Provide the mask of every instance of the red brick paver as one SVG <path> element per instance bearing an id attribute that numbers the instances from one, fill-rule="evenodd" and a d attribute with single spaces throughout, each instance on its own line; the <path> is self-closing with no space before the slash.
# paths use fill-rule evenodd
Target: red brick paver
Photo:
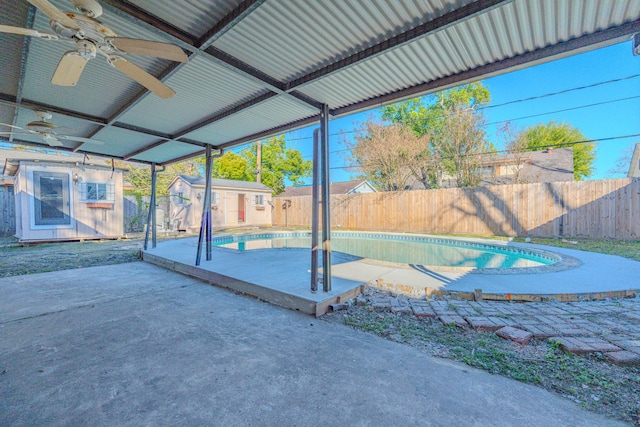
<path id="1" fill-rule="evenodd" d="M 640 356 L 639 354 L 627 351 L 617 351 L 605 353 L 605 358 L 615 364 L 620 365 L 631 365 L 640 363 Z"/>
<path id="2" fill-rule="evenodd" d="M 496 335 L 502 338 L 509 339 L 523 345 L 529 342 L 533 338 L 533 334 L 529 332 L 519 329 L 508 326 L 506 326 L 496 331 Z"/>
<path id="3" fill-rule="evenodd" d="M 548 340 L 553 343 L 559 343 L 562 349 L 573 354 L 585 354 L 595 352 L 603 352 L 620 351 L 620 348 L 604 340 L 594 337 L 552 337 Z"/>
<path id="4" fill-rule="evenodd" d="M 462 328 L 466 328 L 467 324 L 467 322 L 461 316 L 457 315 L 440 315 L 438 317 L 441 322 L 446 325 L 450 325 L 453 324 L 457 326 Z"/>

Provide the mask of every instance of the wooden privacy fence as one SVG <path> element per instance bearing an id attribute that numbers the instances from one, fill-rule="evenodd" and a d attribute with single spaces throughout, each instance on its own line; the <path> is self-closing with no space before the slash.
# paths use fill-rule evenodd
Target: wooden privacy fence
<path id="1" fill-rule="evenodd" d="M 580 237 L 625 239 L 634 240 L 640 238 L 640 178 L 625 178 L 591 181 L 500 185 L 499 186 L 391 192 L 345 195 L 332 195 L 331 200 L 331 228 L 425 233 L 549 237 Z M 286 198 L 274 197 L 273 226 L 311 226 L 311 196 L 299 196 Z"/>
<path id="2" fill-rule="evenodd" d="M 15 200 L 12 186 L 10 192 L 8 189 L 0 187 L 0 236 L 11 236 L 15 234 Z"/>

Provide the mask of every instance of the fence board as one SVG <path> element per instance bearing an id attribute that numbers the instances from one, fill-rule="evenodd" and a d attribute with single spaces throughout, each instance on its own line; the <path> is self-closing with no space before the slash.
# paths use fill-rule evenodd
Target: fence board
<path id="1" fill-rule="evenodd" d="M 541 237 L 580 237 L 630 239 L 640 239 L 640 178 L 624 178 L 608 180 L 575 182 L 522 184 L 456 189 L 419 190 L 408 192 L 389 192 L 332 196 L 332 227 L 339 228 L 390 231 L 404 231 L 428 233 L 524 236 Z M 288 197 L 292 205 L 287 209 L 283 209 L 284 198 L 274 198 L 273 224 L 279 226 L 299 226 L 310 227 L 311 209 L 311 196 Z"/>
<path id="2" fill-rule="evenodd" d="M 15 200 L 12 186 L 9 192 L 9 188 L 5 187 L 6 188 L 0 188 L 0 236 L 11 236 L 15 234 Z"/>

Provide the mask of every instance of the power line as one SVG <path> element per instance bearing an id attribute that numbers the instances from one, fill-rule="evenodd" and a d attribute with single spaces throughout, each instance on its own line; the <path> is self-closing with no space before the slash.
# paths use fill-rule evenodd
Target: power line
<path id="1" fill-rule="evenodd" d="M 516 103 L 525 102 L 566 93 L 590 88 L 612 83 L 618 82 L 634 78 L 640 77 L 640 74 L 637 74 L 612 80 L 597 82 L 589 85 L 571 88 L 560 91 L 526 98 L 504 102 L 504 103 L 485 106 L 483 107 L 479 107 L 478 110 L 483 109 L 487 109 L 499 107 Z"/>
<path id="2" fill-rule="evenodd" d="M 491 105 L 483 107 L 479 107 L 478 110 L 482 110 L 499 107 L 516 103 L 525 102 L 563 94 L 575 91 L 582 90 L 599 86 L 618 82 L 640 77 L 640 74 L 635 74 L 629 76 L 598 82 L 588 85 L 570 88 L 560 91 L 509 101 L 499 104 Z M 631 97 L 608 101 L 601 103 L 590 104 L 576 107 L 528 116 L 504 120 L 487 124 L 486 126 L 534 117 L 561 112 L 569 111 L 581 108 L 585 108 L 616 102 L 637 98 L 638 97 Z M 364 131 L 364 128 L 360 129 L 356 129 L 329 134 L 329 136 L 334 136 Z M 302 137 L 298 138 L 287 139 L 287 141 L 308 140 L 312 139 L 312 137 Z"/>
<path id="3" fill-rule="evenodd" d="M 640 95 L 636 96 L 628 97 L 624 98 L 620 98 L 612 100 L 589 104 L 558 110 L 547 112 L 526 116 L 498 121 L 489 123 L 484 126 L 489 126 L 507 122 L 525 119 L 530 118 L 537 117 L 545 115 L 558 113 L 591 107 L 596 106 L 619 102 L 640 98 Z"/>
<path id="4" fill-rule="evenodd" d="M 560 143 L 545 145 L 543 149 L 550 148 L 556 148 L 576 145 L 578 144 L 600 142 L 622 139 L 631 138 L 635 138 L 640 137 L 640 134 L 629 134 L 631 135 L 626 135 L 602 138 Z M 467 157 L 474 156 L 480 156 L 504 153 L 509 153 L 509 150 L 498 150 L 494 151 L 490 151 L 473 154 L 467 156 Z M 338 166 L 330 167 L 330 169 L 356 169 L 360 166 L 349 165 L 344 166 Z M 449 156 L 445 157 L 442 157 L 439 159 L 444 160 L 452 159 L 454 156 Z M 538 149 L 533 151 L 539 151 Z"/>
<path id="5" fill-rule="evenodd" d="M 620 102 L 640 98 L 640 94 L 636 96 L 616 99 L 597 103 L 587 104 L 579 106 L 548 112 L 540 113 L 532 115 L 498 121 L 486 124 L 485 127 L 502 123 L 536 117 L 563 112 L 592 107 L 594 106 L 605 105 L 611 103 Z M 330 153 L 337 153 L 346 151 L 350 151 L 350 149 L 342 149 L 340 150 L 331 151 Z M 303 158 L 311 158 L 313 155 L 306 155 L 308 156 L 303 156 Z"/>

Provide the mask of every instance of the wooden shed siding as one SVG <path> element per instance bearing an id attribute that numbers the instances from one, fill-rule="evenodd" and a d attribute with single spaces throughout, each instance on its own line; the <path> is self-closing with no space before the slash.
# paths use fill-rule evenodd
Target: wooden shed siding
<path id="1" fill-rule="evenodd" d="M 16 217 L 19 218 L 16 229 L 16 236 L 20 239 L 26 241 L 49 240 L 66 240 L 88 238 L 108 238 L 119 237 L 123 235 L 123 178 L 122 171 L 118 170 L 113 171 L 88 167 L 79 167 L 61 166 L 44 163 L 26 163 L 22 162 L 15 178 L 16 210 Z M 87 207 L 87 203 L 79 201 L 78 183 L 71 182 L 70 202 L 72 206 L 72 226 L 68 228 L 57 228 L 53 226 L 49 228 L 32 229 L 31 220 L 34 214 L 30 207 L 33 196 L 33 186 L 30 182 L 33 171 L 43 171 L 65 173 L 70 173 L 70 178 L 77 173 L 84 182 L 114 182 L 115 198 L 112 209 L 99 209 Z"/>

